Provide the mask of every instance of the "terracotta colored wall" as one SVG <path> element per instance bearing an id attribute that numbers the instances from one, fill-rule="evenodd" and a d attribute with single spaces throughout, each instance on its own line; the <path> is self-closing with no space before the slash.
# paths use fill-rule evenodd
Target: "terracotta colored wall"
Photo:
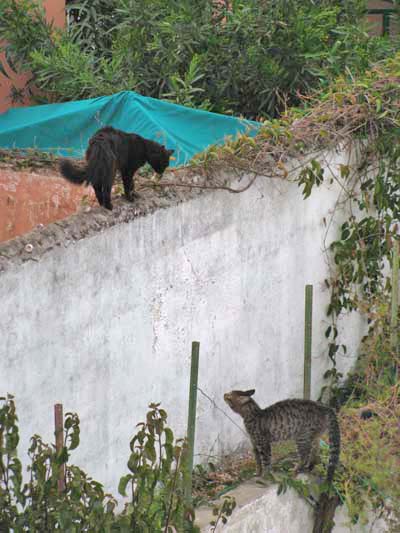
<path id="1" fill-rule="evenodd" d="M 0 242 L 11 239 L 16 236 L 25 234 L 40 224 L 45 225 L 67 217 L 74 213 L 83 205 L 97 206 L 92 187 L 74 186 L 59 176 L 56 170 L 40 170 L 40 173 L 28 169 L 20 170 L 15 170 L 8 168 L 0 168 Z"/>
<path id="2" fill-rule="evenodd" d="M 0 168 L 0 242 L 28 232 L 39 224 L 45 225 L 68 216 L 76 211 L 81 204 L 83 196 L 88 195 L 93 203 L 91 192 L 87 188 L 73 186 L 58 176 L 56 171 L 41 171 L 40 174 L 29 170 L 15 171 L 10 169 Z M 16 75 L 4 61 L 4 55 L 0 54 L 0 59 L 11 79 L 0 74 L 0 113 L 11 107 L 16 107 L 31 104 L 26 97 L 23 102 L 12 103 L 9 97 L 12 86 L 22 90 L 30 74 Z M 43 0 L 43 5 L 46 11 L 47 21 L 52 21 L 56 27 L 63 27 L 65 23 L 65 0 Z"/>
<path id="3" fill-rule="evenodd" d="M 7 72 L 11 77 L 11 80 L 0 73 L 0 114 L 11 107 L 18 107 L 24 105 L 29 105 L 29 101 L 25 98 L 23 102 L 13 104 L 9 97 L 13 85 L 18 89 L 22 89 L 30 75 L 24 74 L 16 75 L 5 62 L 4 54 L 0 54 L 0 60 Z M 43 0 L 43 5 L 46 11 L 47 20 L 53 21 L 55 26 L 62 27 L 65 25 L 65 0 Z"/>
<path id="4" fill-rule="evenodd" d="M 53 20 L 55 26 L 59 27 L 63 27 L 65 24 L 65 0 L 44 0 L 43 2 L 47 15 L 47 20 Z"/>

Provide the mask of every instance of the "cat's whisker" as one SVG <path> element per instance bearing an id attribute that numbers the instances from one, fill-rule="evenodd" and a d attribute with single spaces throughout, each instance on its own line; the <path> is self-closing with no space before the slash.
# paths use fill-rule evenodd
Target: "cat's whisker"
<path id="1" fill-rule="evenodd" d="M 246 432 L 226 413 L 223 409 L 219 407 L 215 401 L 211 398 L 199 387 L 197 387 L 197 389 L 204 397 L 208 399 L 213 406 L 215 408 L 221 412 L 227 418 L 247 437 L 245 438 L 249 438 Z"/>

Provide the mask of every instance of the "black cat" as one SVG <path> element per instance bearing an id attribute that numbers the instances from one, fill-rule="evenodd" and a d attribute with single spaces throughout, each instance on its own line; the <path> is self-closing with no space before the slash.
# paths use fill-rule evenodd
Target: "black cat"
<path id="1" fill-rule="evenodd" d="M 162 145 L 133 133 L 129 133 L 110 127 L 104 127 L 99 130 L 90 138 L 88 147 L 85 155 L 87 163 L 86 167 L 82 168 L 75 165 L 69 160 L 61 160 L 60 165 L 60 171 L 65 178 L 75 184 L 92 184 L 99 204 L 112 211 L 111 196 L 112 185 L 117 169 L 121 174 L 126 198 L 131 202 L 135 196 L 133 175 L 143 165 L 148 162 L 157 173 L 162 174 L 168 166 L 170 157 L 174 151 L 167 149 Z"/>

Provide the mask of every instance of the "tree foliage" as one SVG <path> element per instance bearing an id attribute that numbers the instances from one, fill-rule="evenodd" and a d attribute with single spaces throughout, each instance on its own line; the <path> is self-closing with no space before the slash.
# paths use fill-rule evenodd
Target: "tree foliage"
<path id="1" fill-rule="evenodd" d="M 365 0 L 293 0 L 216 2 L 212 0 L 81 0 L 68 3 L 69 27 L 67 32 L 57 32 L 45 23 L 42 11 L 27 0 L 0 0 L 0 37 L 7 41 L 7 56 L 15 65 L 32 71 L 34 83 L 40 88 L 42 100 L 61 101 L 104 95 L 124 90 L 134 90 L 142 94 L 219 112 L 240 114 L 253 118 L 259 116 L 276 116 L 287 106 L 299 102 L 298 95 L 325 84 L 346 69 L 353 72 L 363 70 L 374 60 L 386 54 L 394 45 L 380 38 L 371 38 L 367 35 L 364 22 Z"/>

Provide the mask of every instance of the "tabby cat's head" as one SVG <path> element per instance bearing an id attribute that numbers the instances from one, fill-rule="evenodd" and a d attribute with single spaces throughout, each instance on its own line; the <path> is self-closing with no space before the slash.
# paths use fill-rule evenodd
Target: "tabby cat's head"
<path id="1" fill-rule="evenodd" d="M 255 392 L 255 389 L 249 389 L 251 390 L 244 391 L 234 390 L 230 392 L 224 394 L 224 399 L 231 409 L 236 412 L 241 414 L 243 407 L 250 402 L 254 402 L 251 397 Z"/>

